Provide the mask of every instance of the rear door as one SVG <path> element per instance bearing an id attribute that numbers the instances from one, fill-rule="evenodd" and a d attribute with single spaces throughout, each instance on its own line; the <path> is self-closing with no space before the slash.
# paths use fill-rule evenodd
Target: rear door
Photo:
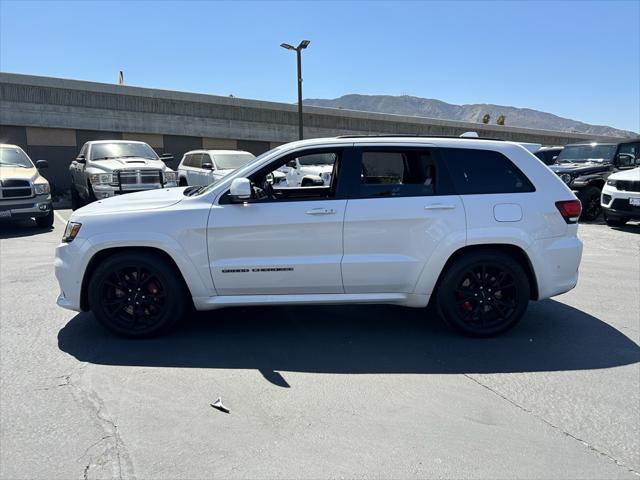
<path id="1" fill-rule="evenodd" d="M 312 154 L 325 154 L 333 159 L 335 173 L 344 160 L 345 148 L 324 148 L 284 156 L 250 177 L 256 197 L 245 203 L 231 203 L 227 191 L 211 210 L 208 226 L 208 238 L 210 265 L 216 291 L 221 295 L 296 294 L 326 294 L 343 293 L 340 261 L 343 253 L 343 220 L 347 201 L 341 195 L 336 174 L 332 186 L 314 186 L 295 188 L 273 186 L 274 171 L 297 156 Z"/>
<path id="2" fill-rule="evenodd" d="M 440 243 L 454 236 L 465 239 L 465 213 L 460 197 L 454 194 L 448 176 L 444 174 L 439 163 L 437 151 L 429 148 L 401 147 L 371 147 L 358 148 L 354 165 L 357 170 L 350 174 L 351 183 L 344 225 L 344 256 L 342 262 L 342 274 L 345 293 L 412 293 L 427 261 Z"/>

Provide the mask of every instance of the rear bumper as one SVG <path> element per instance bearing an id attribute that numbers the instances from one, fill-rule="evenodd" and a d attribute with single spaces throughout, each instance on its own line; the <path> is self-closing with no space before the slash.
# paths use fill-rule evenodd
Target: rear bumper
<path id="1" fill-rule="evenodd" d="M 559 238 L 544 239 L 536 241 L 536 255 L 532 260 L 538 283 L 538 300 L 547 298 L 564 293 L 572 289 L 577 285 L 578 277 L 578 271 L 582 256 L 583 244 L 577 237 L 563 237 Z"/>

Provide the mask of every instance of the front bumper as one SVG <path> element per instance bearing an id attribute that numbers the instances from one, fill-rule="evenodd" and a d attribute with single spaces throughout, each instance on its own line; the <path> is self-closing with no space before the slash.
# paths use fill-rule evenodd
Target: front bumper
<path id="1" fill-rule="evenodd" d="M 30 199 L 16 200 L 0 200 L 0 221 L 14 221 L 45 216 L 50 214 L 53 208 L 51 196 L 47 195 L 38 195 Z"/>
<path id="2" fill-rule="evenodd" d="M 97 199 L 103 199 L 119 195 L 164 188 L 170 188 L 178 186 L 176 182 L 168 182 L 163 185 L 159 183 L 129 184 L 119 186 L 115 186 L 110 184 L 99 185 L 101 184 L 92 185 L 93 193 Z"/>
<path id="3" fill-rule="evenodd" d="M 60 294 L 57 300 L 57 304 L 66 309 L 77 311 L 81 311 L 81 295 L 82 283 L 86 267 L 90 243 L 85 239 L 77 238 L 73 241 L 68 243 L 62 243 L 57 246 L 55 251 L 54 270 L 60 289 Z"/>
<path id="4" fill-rule="evenodd" d="M 634 219 L 640 219 L 640 206 L 632 205 L 631 206 L 630 199 L 636 199 L 640 202 L 640 192 L 626 191 L 622 191 L 612 187 L 613 186 L 606 185 L 603 190 L 601 197 L 601 205 L 608 216 L 623 217 Z"/>

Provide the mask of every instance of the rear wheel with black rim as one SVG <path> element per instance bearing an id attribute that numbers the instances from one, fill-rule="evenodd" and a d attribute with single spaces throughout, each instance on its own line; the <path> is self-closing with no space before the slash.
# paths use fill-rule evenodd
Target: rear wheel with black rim
<path id="1" fill-rule="evenodd" d="M 582 205 L 582 211 L 581 220 L 593 221 L 598 218 L 602 210 L 600 198 L 601 196 L 601 191 L 597 187 L 591 186 L 586 186 L 578 195 Z"/>
<path id="2" fill-rule="evenodd" d="M 448 268 L 439 284 L 436 294 L 436 305 L 445 322 L 458 331 L 470 336 L 483 337 L 496 335 L 513 327 L 522 317 L 526 310 L 530 295 L 530 287 L 527 275 L 522 266 L 512 256 L 496 251 L 469 253 L 459 258 Z"/>
<path id="3" fill-rule="evenodd" d="M 106 259 L 95 271 L 91 278 L 89 288 L 89 306 L 100 323 L 109 330 L 117 334 L 132 337 L 148 337 L 167 332 L 183 317 L 187 303 L 185 289 L 179 278 L 179 274 L 161 257 L 146 253 L 129 252 L 114 255 Z"/>

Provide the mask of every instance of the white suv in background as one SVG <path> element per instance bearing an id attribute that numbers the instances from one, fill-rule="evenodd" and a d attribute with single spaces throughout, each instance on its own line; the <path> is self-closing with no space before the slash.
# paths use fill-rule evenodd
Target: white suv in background
<path id="1" fill-rule="evenodd" d="M 179 184 L 182 186 L 206 186 L 216 181 L 248 163 L 256 157 L 252 154 L 245 151 L 223 150 L 195 150 L 185 153 L 178 167 Z"/>
<path id="2" fill-rule="evenodd" d="M 608 177 L 601 196 L 601 204 L 603 209 L 606 222 L 609 226 L 621 226 L 631 219 L 640 220 L 640 167 L 630 170 L 622 171 L 612 174 Z"/>
<path id="3" fill-rule="evenodd" d="M 512 142 L 459 138 L 381 137 L 342 137 L 299 141 L 277 147 L 209 187 L 191 187 L 131 194 L 125 198 L 111 198 L 73 213 L 56 252 L 55 269 L 61 290 L 58 305 L 74 310 L 91 310 L 103 325 L 118 334 L 139 337 L 165 332 L 179 321 L 190 304 L 200 311 L 230 306 L 379 303 L 425 308 L 431 300 L 442 318 L 459 331 L 476 336 L 494 335 L 513 327 L 523 315 L 530 300 L 539 300 L 566 292 L 576 285 L 583 246 L 576 234 L 581 205 L 569 188 L 550 170 L 521 145 Z M 330 160 L 331 180 L 328 185 L 284 186 L 275 183 L 273 172 L 292 161 L 321 156 Z"/>

